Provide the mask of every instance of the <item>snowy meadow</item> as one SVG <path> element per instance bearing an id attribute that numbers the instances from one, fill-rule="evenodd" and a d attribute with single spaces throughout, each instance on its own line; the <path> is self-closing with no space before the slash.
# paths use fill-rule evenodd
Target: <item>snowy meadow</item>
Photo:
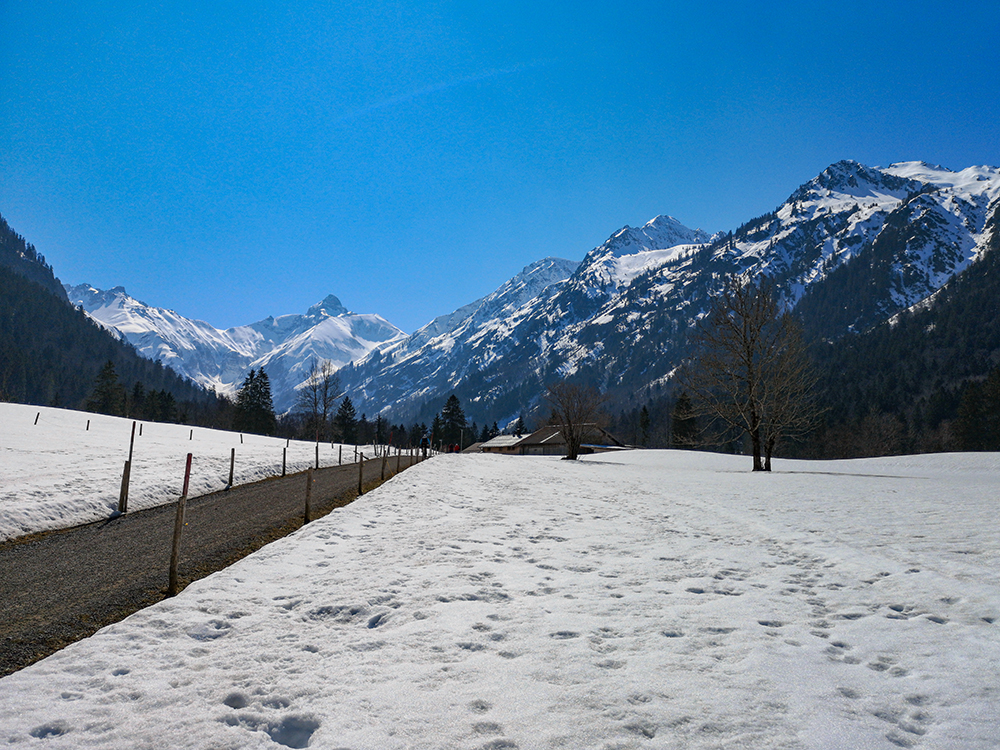
<path id="1" fill-rule="evenodd" d="M 106 519 L 117 510 L 124 464 L 129 456 L 133 420 L 58 408 L 52 408 L 0 402 L 0 541 L 28 534 Z M 228 483 L 231 453 L 235 448 L 234 484 L 248 483 L 281 474 L 284 459 L 288 473 L 304 470 L 315 463 L 315 443 L 164 423 L 139 422 L 134 440 L 128 510 L 139 510 L 178 500 L 182 491 L 186 454 L 193 453 L 189 495 L 196 496 L 224 489 Z M 354 461 L 354 446 L 320 444 L 320 466 Z M 370 458 L 372 447 L 362 448 Z"/>
<path id="2" fill-rule="evenodd" d="M 362 498 L 164 601 L 0 681 L 0 742 L 14 746 L 132 748 L 862 748 L 996 748 L 1000 742 L 1000 533 L 996 521 L 1000 489 L 1000 454 L 961 454 L 830 462 L 778 461 L 772 476 L 749 473 L 749 458 L 687 452 L 635 451 L 580 460 L 449 454 L 417 465 Z"/>

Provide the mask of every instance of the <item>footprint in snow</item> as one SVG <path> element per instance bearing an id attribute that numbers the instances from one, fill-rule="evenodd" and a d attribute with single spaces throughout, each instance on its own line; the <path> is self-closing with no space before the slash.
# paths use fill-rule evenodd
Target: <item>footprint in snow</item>
<path id="1" fill-rule="evenodd" d="M 500 724 L 493 722 L 478 722 L 473 725 L 473 731 L 475 734 L 486 735 L 492 735 L 503 734 L 503 730 Z"/>
<path id="2" fill-rule="evenodd" d="M 187 630 L 187 635 L 193 639 L 201 641 L 218 639 L 228 634 L 232 625 L 222 620 L 211 620 L 206 623 L 193 627 Z"/>
<path id="3" fill-rule="evenodd" d="M 70 731 L 69 725 L 63 721 L 54 721 L 42 725 L 33 729 L 29 732 L 30 736 L 40 739 L 43 739 L 65 735 Z"/>
<path id="4" fill-rule="evenodd" d="M 271 721 L 252 715 L 245 716 L 228 716 L 220 720 L 227 725 L 237 727 L 243 727 L 252 731 L 261 731 L 267 734 L 275 743 L 291 748 L 307 748 L 311 738 L 321 723 L 312 716 L 296 715 L 290 715 L 277 720 Z"/>

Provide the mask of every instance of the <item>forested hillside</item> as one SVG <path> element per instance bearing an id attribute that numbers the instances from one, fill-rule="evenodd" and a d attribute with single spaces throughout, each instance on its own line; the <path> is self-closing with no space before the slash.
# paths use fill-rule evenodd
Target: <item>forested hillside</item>
<path id="1" fill-rule="evenodd" d="M 40 255 L 32 244 L 12 229 L 4 218 L 0 215 L 0 267 L 6 267 L 21 276 L 37 283 L 59 298 L 66 300 L 67 296 L 59 280 L 55 277 L 51 266 L 46 263 L 44 256 Z"/>
<path id="2" fill-rule="evenodd" d="M 779 454 L 812 458 L 831 458 L 963 450 L 1000 450 L 1000 226 L 1000 207 L 993 211 L 985 227 L 988 238 L 980 259 L 955 277 L 928 300 L 868 330 L 844 336 L 832 342 L 821 339 L 817 324 L 823 310 L 832 315 L 836 304 L 823 285 L 817 287 L 824 297 L 804 296 L 801 310 L 810 316 L 804 328 L 812 333 L 811 357 L 818 376 L 817 401 L 824 411 L 814 434 L 804 443 L 781 445 Z M 655 447 L 677 445 L 674 415 L 677 394 L 672 391 L 614 415 L 612 427 L 622 439 L 634 444 Z M 846 272 L 831 274 L 836 284 L 849 276 Z"/>
<path id="3" fill-rule="evenodd" d="M 216 423 L 224 406 L 214 395 L 183 379 L 158 363 L 142 357 L 132 348 L 93 323 L 83 312 L 70 305 L 63 289 L 42 257 L 0 217 L 0 255 L 5 261 L 0 264 L 0 400 L 83 409 L 94 390 L 98 375 L 108 362 L 112 362 L 123 397 L 119 411 L 124 415 L 134 403 L 132 394 L 156 394 L 156 401 L 174 402 L 165 411 L 157 405 L 155 416 L 169 420 L 184 418 L 200 423 Z"/>
<path id="4" fill-rule="evenodd" d="M 899 315 L 861 335 L 848 336 L 832 344 L 817 344 L 814 349 L 823 401 L 828 408 L 827 427 L 818 434 L 816 449 L 823 455 L 872 454 L 985 448 L 968 419 L 972 417 L 969 390 L 985 380 L 1000 364 L 1000 208 L 995 209 L 986 227 L 992 233 L 981 257 L 925 303 Z"/>

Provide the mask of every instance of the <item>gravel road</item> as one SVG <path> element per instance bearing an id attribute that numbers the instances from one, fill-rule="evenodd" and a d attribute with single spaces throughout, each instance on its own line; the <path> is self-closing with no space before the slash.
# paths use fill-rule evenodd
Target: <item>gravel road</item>
<path id="1" fill-rule="evenodd" d="M 166 596 L 176 503 L 77 527 L 0 543 L 0 676 L 12 673 Z M 267 544 L 303 526 L 306 473 L 282 476 L 187 500 L 178 574 L 181 586 L 225 567 Z M 358 465 L 352 464 L 313 471 L 312 518 L 317 518 L 357 498 Z M 380 482 L 381 461 L 365 461 L 365 490 Z M 387 461 L 386 477 L 396 466 L 395 456 Z M 409 459 L 403 456 L 400 468 L 407 468 Z"/>

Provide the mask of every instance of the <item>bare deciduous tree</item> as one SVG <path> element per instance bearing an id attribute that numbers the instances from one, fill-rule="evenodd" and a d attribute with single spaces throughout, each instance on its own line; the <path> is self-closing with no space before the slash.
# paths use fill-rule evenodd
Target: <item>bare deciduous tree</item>
<path id="1" fill-rule="evenodd" d="M 567 445 L 566 459 L 575 461 L 578 456 L 585 434 L 596 425 L 602 413 L 601 408 L 608 398 L 593 387 L 561 382 L 548 386 L 545 397 L 552 409 L 554 422 L 558 425 Z"/>
<path id="2" fill-rule="evenodd" d="M 755 284 L 737 277 L 728 277 L 708 316 L 700 324 L 692 340 L 695 348 L 693 359 L 684 368 L 680 377 L 681 384 L 693 397 L 697 415 L 707 417 L 706 430 L 715 430 L 719 437 L 734 430 L 747 434 L 751 443 L 754 471 L 771 471 L 771 455 L 780 440 L 802 436 L 813 427 L 820 412 L 811 396 L 816 379 L 812 372 L 799 329 L 793 318 L 781 308 L 767 280 Z"/>
<path id="3" fill-rule="evenodd" d="M 324 437 L 329 418 L 336 400 L 340 394 L 340 382 L 332 363 L 328 360 L 323 360 L 320 364 L 314 359 L 311 366 L 308 378 L 299 389 L 297 404 L 299 410 L 307 415 L 315 431 L 315 437 L 317 444 Z"/>

